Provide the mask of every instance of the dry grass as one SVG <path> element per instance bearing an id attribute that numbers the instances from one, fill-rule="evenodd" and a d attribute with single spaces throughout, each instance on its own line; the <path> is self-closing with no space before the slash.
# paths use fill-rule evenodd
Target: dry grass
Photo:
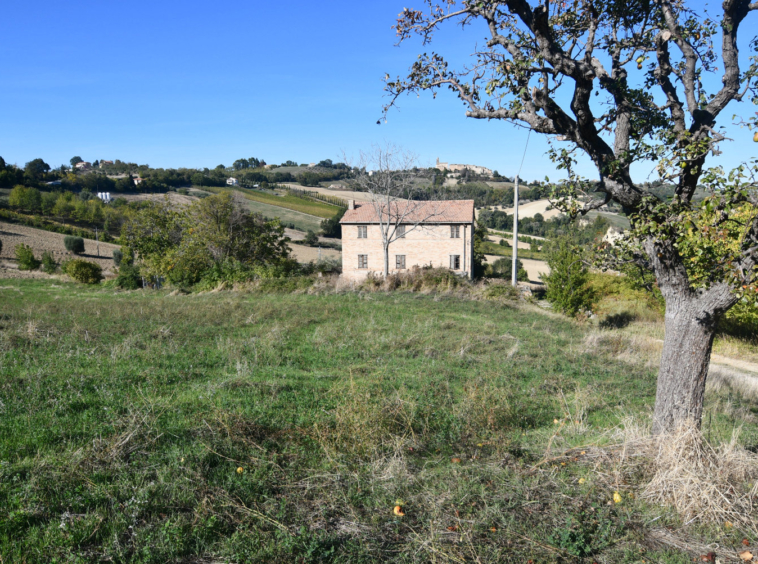
<path id="1" fill-rule="evenodd" d="M 758 375 L 753 375 L 724 366 L 719 365 L 715 366 L 713 364 L 710 368 L 706 386 L 706 390 L 710 392 L 720 392 L 723 390 L 731 390 L 752 401 L 758 401 Z"/>
<path id="2" fill-rule="evenodd" d="M 652 437 L 645 426 L 627 422 L 623 431 L 624 443 L 616 448 L 621 476 L 639 475 L 645 477 L 640 496 L 645 500 L 658 505 L 672 508 L 683 520 L 685 526 L 694 523 L 732 527 L 758 534 L 757 506 L 755 501 L 758 491 L 758 455 L 746 450 L 739 444 L 737 430 L 729 442 L 716 446 L 709 444 L 695 424 L 691 422 L 681 426 L 676 432 L 664 436 Z M 618 482 L 624 481 L 621 477 L 616 477 Z"/>
<path id="3" fill-rule="evenodd" d="M 641 334 L 629 334 L 614 330 L 602 330 L 589 333 L 584 339 L 585 351 L 590 354 L 603 353 L 623 362 L 642 365 L 648 368 L 655 368 L 659 363 L 663 343 Z"/>

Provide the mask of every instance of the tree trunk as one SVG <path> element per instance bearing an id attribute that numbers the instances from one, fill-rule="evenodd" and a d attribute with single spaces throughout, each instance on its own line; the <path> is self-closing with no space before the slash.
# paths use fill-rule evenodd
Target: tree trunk
<path id="1" fill-rule="evenodd" d="M 706 380 L 708 372 L 713 341 L 719 319 L 739 299 L 726 282 L 718 282 L 707 288 L 693 288 L 683 262 L 676 249 L 670 241 L 655 241 L 650 237 L 643 244 L 655 272 L 658 285 L 666 301 L 665 318 L 665 336 L 658 378 L 652 430 L 654 435 L 669 433 L 675 431 L 687 420 L 692 420 L 699 427 L 701 422 Z"/>
<path id="2" fill-rule="evenodd" d="M 700 300 L 678 300 L 671 305 L 667 302 L 665 317 L 665 336 L 658 378 L 653 424 L 653 434 L 660 434 L 674 431 L 688 419 L 694 420 L 699 427 L 701 420 L 705 388 L 715 330 L 715 324 L 712 313 L 704 311 Z"/>
<path id="3" fill-rule="evenodd" d="M 383 277 L 386 279 L 388 275 L 389 271 L 389 253 L 388 246 L 384 246 L 384 268 Z"/>

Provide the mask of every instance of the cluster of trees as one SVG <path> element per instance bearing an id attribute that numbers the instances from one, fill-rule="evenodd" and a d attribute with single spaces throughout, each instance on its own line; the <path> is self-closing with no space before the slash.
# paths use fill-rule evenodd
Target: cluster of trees
<path id="1" fill-rule="evenodd" d="M 0 187 L 10 187 L 18 184 L 35 185 L 42 181 L 50 179 L 50 166 L 41 159 L 34 159 L 26 164 L 23 170 L 13 165 L 8 165 L 2 157 L 0 157 Z"/>
<path id="2" fill-rule="evenodd" d="M 19 185 L 11 190 L 8 200 L 8 204 L 11 209 L 18 212 L 30 214 L 38 214 L 52 218 L 56 220 L 94 229 L 97 228 L 113 236 L 117 236 L 126 217 L 137 211 L 146 204 L 142 202 L 128 202 L 122 198 L 115 199 L 111 205 L 105 204 L 91 192 L 84 190 L 78 193 L 67 191 L 43 192 L 34 187 Z"/>
<path id="3" fill-rule="evenodd" d="M 255 169 L 263 167 L 267 164 L 265 160 L 252 157 L 248 159 L 243 158 L 234 161 L 232 168 L 237 171 L 248 169 Z"/>
<path id="4" fill-rule="evenodd" d="M 129 218 L 123 225 L 121 237 L 126 265 L 136 256 L 143 275 L 162 277 L 177 285 L 192 285 L 204 279 L 216 279 L 230 272 L 251 278 L 276 272 L 280 274 L 296 269 L 297 265 L 289 256 L 289 249 L 283 228 L 278 220 L 269 221 L 247 211 L 241 203 L 228 193 L 222 193 L 198 201 L 185 209 L 173 209 L 166 204 L 151 203 Z"/>
<path id="5" fill-rule="evenodd" d="M 604 235 L 610 224 L 604 217 L 598 216 L 584 229 L 579 228 L 579 220 L 573 219 L 569 216 L 564 214 L 546 220 L 542 214 L 538 213 L 531 217 L 519 217 L 519 233 L 523 234 L 549 238 L 559 237 L 577 231 L 580 242 L 587 243 L 595 241 L 598 236 Z M 513 231 L 513 215 L 500 210 L 493 210 L 485 209 L 480 211 L 479 219 L 487 228 L 504 231 Z"/>

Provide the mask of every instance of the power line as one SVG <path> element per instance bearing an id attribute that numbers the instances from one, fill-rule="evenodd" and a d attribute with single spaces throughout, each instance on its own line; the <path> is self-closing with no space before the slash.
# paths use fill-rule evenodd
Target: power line
<path id="1" fill-rule="evenodd" d="M 529 140 L 532 129 L 530 127 L 528 134 L 522 159 L 518 172 L 515 178 L 514 197 L 513 236 L 512 265 L 512 285 L 517 288 L 518 244 L 518 216 L 519 194 L 519 177 L 522 169 L 526 154 Z"/>
<path id="2" fill-rule="evenodd" d="M 530 135 L 532 130 L 530 127 L 528 134 L 523 155 L 519 170 L 517 176 L 521 176 L 520 175 L 522 169 L 526 154 L 528 146 Z"/>

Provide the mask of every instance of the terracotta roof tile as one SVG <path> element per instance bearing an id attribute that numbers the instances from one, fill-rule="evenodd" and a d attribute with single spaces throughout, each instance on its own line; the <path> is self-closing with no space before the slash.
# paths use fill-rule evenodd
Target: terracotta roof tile
<path id="1" fill-rule="evenodd" d="M 421 201 L 412 201 L 400 200 L 392 203 L 392 212 L 393 219 L 399 216 L 404 216 L 403 223 L 471 223 L 474 219 L 474 200 Z M 378 215 L 377 206 L 369 202 L 356 202 L 354 210 L 347 210 L 339 223 L 343 224 L 364 223 L 378 223 Z M 385 222 L 387 215 L 385 211 L 384 216 Z"/>

